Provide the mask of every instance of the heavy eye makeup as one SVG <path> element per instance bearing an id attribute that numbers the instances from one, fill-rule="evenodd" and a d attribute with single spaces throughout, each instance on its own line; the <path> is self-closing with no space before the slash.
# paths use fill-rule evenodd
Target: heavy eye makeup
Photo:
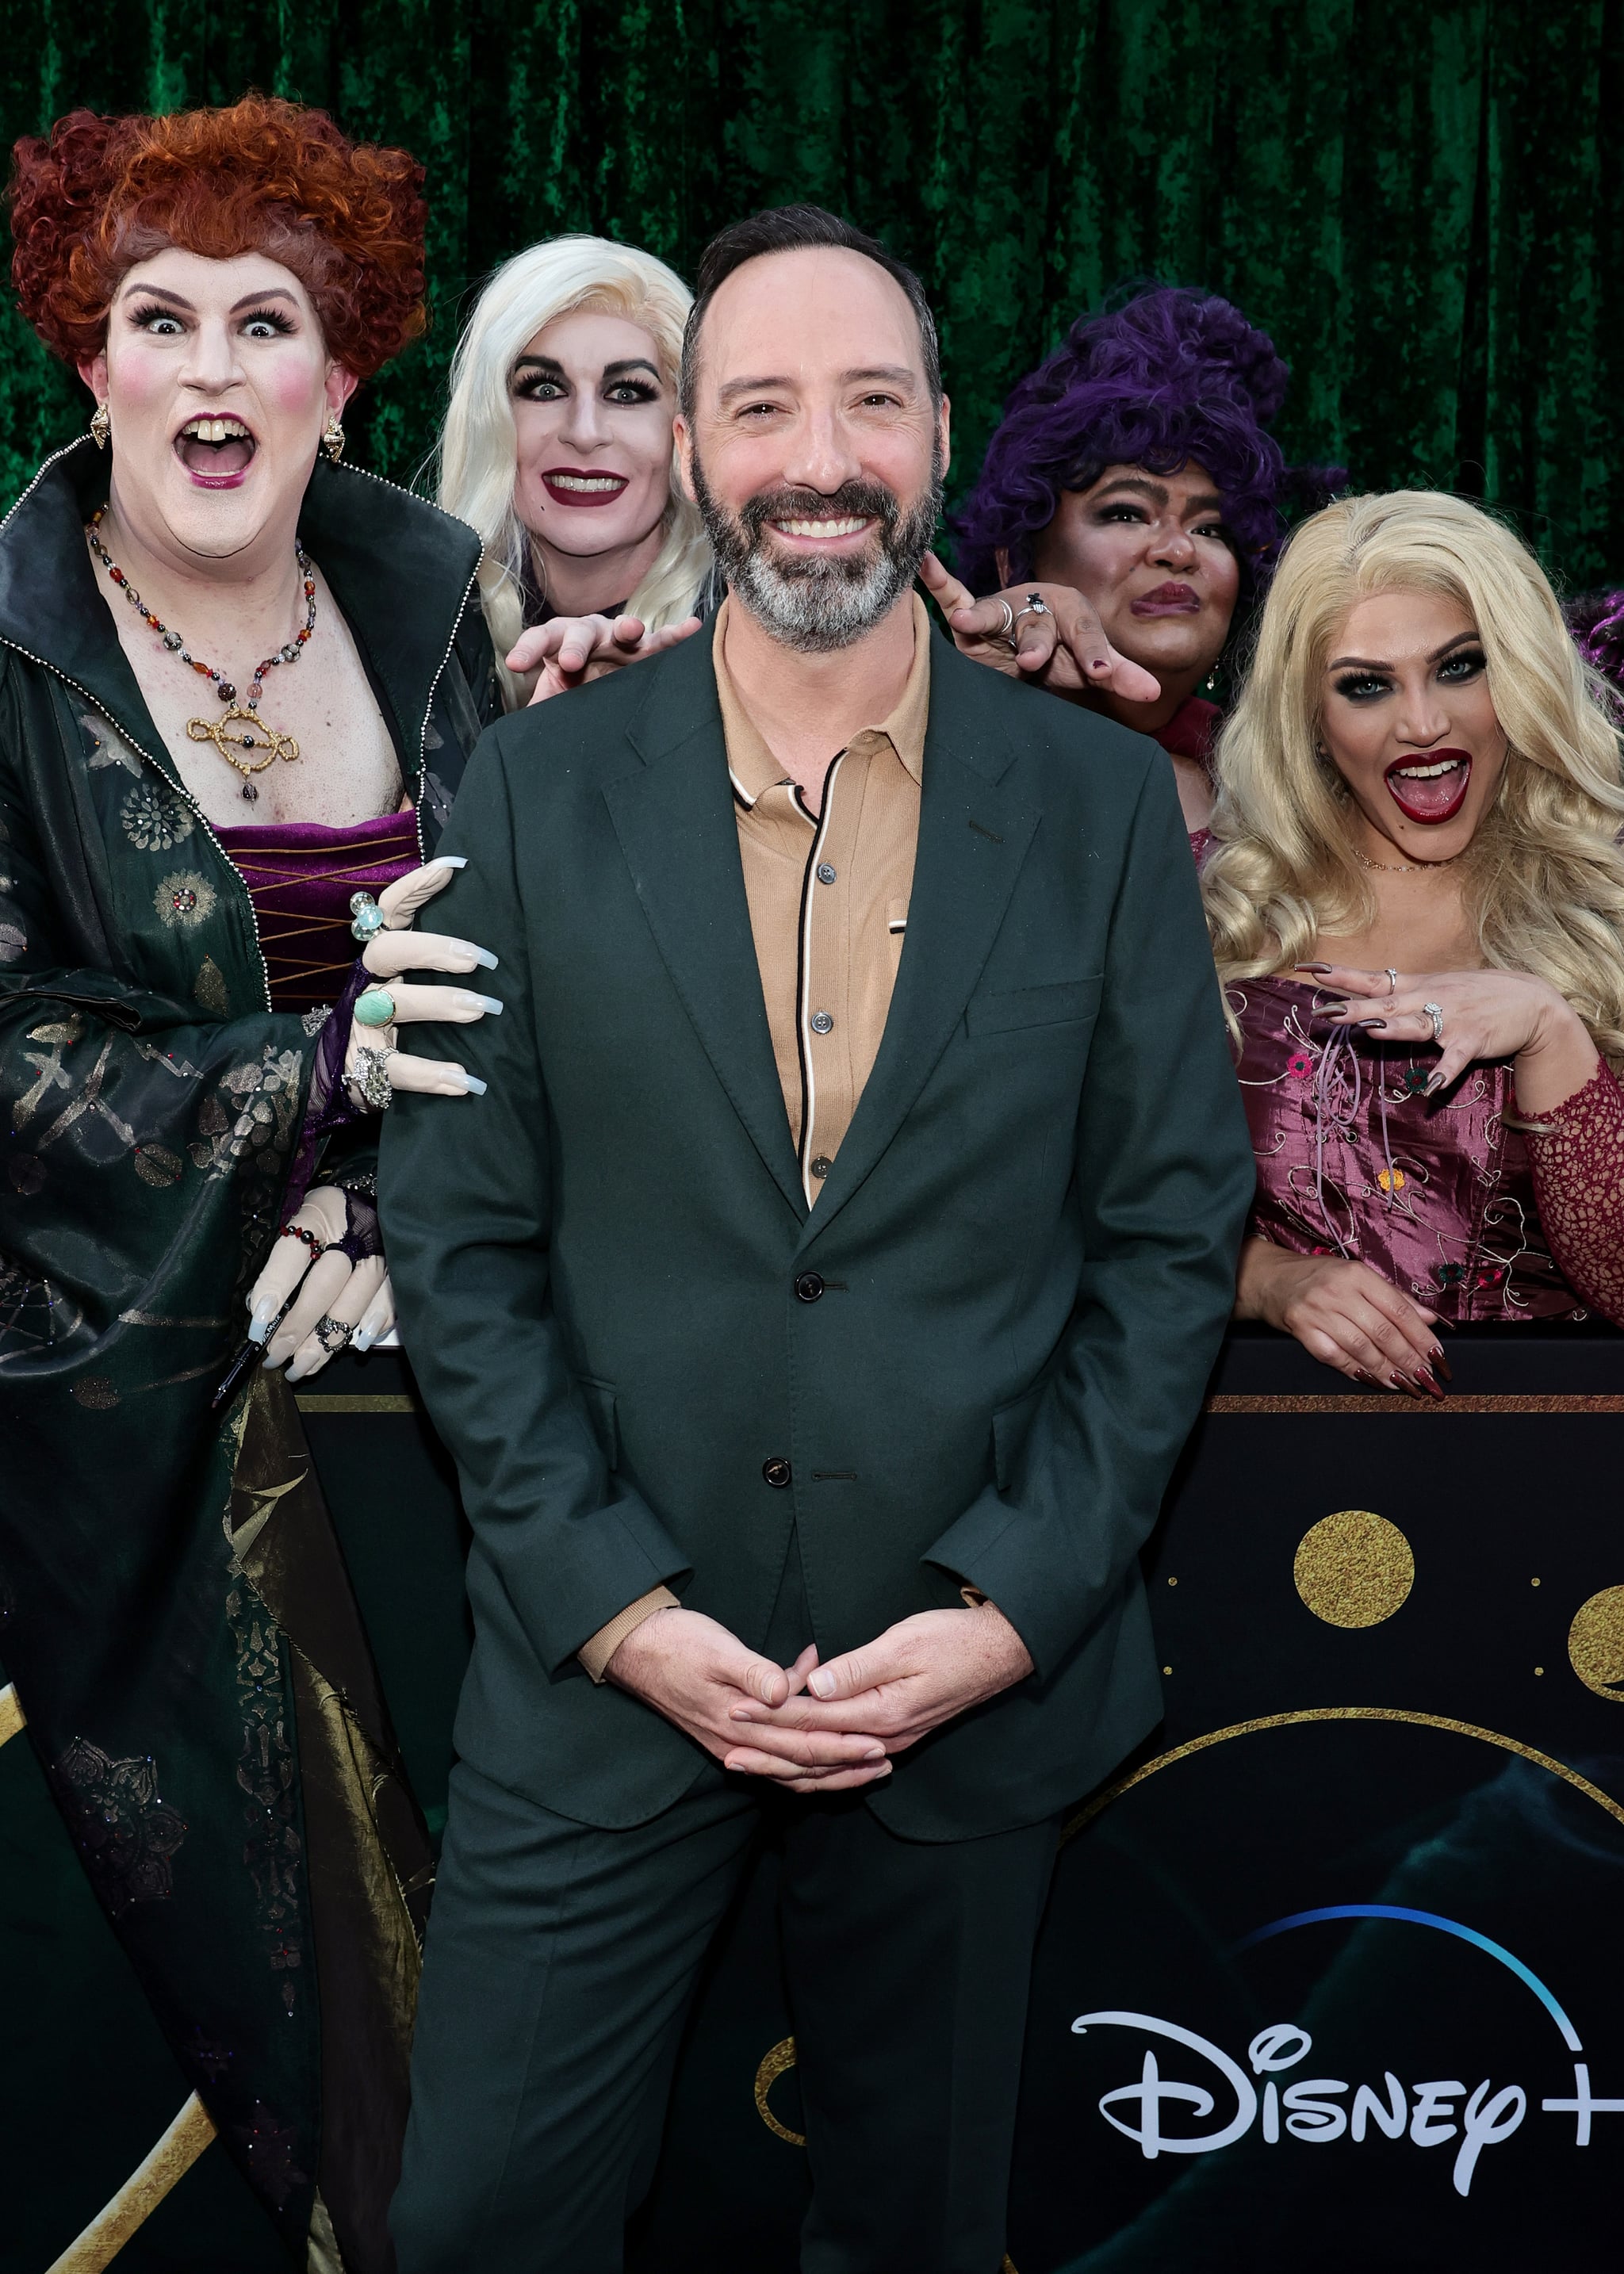
<path id="1" fill-rule="evenodd" d="M 183 318 L 171 307 L 155 303 L 138 305 L 129 312 L 128 320 L 132 328 L 159 336 L 179 335 L 186 328 Z M 292 336 L 298 328 L 295 320 L 279 309 L 268 307 L 245 312 L 239 319 L 239 328 L 250 337 Z"/>
<path id="2" fill-rule="evenodd" d="M 553 402 L 567 399 L 572 389 L 562 373 L 532 368 L 515 374 L 510 391 L 517 401 Z M 604 380 L 601 388 L 602 401 L 617 407 L 638 407 L 660 401 L 661 391 L 658 384 L 653 380 L 623 375 Z"/>
<path id="3" fill-rule="evenodd" d="M 1481 646 L 1474 643 L 1452 651 L 1434 664 L 1432 676 L 1437 683 L 1448 689 L 1471 685 L 1486 668 L 1486 659 Z M 1393 690 L 1396 683 L 1394 674 L 1373 669 L 1351 669 L 1337 676 L 1333 682 L 1335 692 L 1351 704 L 1362 705 L 1376 702 Z"/>
<path id="4" fill-rule="evenodd" d="M 1114 523 L 1149 526 L 1150 516 L 1144 507 L 1128 500 L 1114 500 L 1095 508 L 1091 516 L 1096 525 L 1103 526 Z M 1222 544 L 1232 549 L 1228 531 L 1221 520 L 1203 520 L 1191 526 L 1188 532 L 1190 536 Z"/>

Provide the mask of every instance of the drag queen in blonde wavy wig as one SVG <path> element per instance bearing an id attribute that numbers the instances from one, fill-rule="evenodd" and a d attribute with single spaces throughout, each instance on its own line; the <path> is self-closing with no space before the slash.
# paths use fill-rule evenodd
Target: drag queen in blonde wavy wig
<path id="1" fill-rule="evenodd" d="M 1363 1384 L 1441 1399 L 1447 1377 L 1437 1324 L 1624 1314 L 1624 769 L 1609 691 L 1574 647 L 1544 570 L 1514 533 L 1479 508 L 1442 493 L 1403 493 L 1339 501 L 1306 521 L 1289 541 L 1265 604 L 1248 682 L 1220 742 L 1213 849 L 1201 883 L 1258 1164 L 1258 1201 L 1240 1261 L 1237 1315 L 1291 1332 L 1316 1358 Z"/>
<path id="2" fill-rule="evenodd" d="M 1215 846 L 1203 883 L 1220 975 L 1227 979 L 1284 971 L 1315 953 L 1318 938 L 1363 928 L 1373 914 L 1371 877 L 1351 850 L 1348 787 L 1320 754 L 1321 682 L 1334 636 L 1357 600 L 1391 591 L 1445 594 L 1473 618 L 1483 647 L 1488 689 L 1508 745 L 1502 779 L 1462 862 L 1466 902 L 1486 967 L 1536 972 L 1567 998 L 1608 1056 L 1624 1056 L 1624 785 L 1607 695 L 1568 636 L 1554 592 L 1536 558 L 1508 528 L 1476 507 L 1445 493 L 1416 492 L 1351 497 L 1328 506 L 1300 527 L 1288 544 L 1264 614 L 1246 685 L 1222 738 Z"/>
<path id="3" fill-rule="evenodd" d="M 527 623 L 554 611 L 546 566 L 547 540 L 519 516 L 519 433 L 515 410 L 525 388 L 551 383 L 524 371 L 538 336 L 563 317 L 581 313 L 616 317 L 640 330 L 653 347 L 668 440 L 683 334 L 692 296 L 672 270 L 646 252 L 592 236 L 565 236 L 540 244 L 506 261 L 487 286 L 452 360 L 450 397 L 440 448 L 439 503 L 477 530 L 484 547 L 479 575 L 485 611 L 498 659 L 507 656 Z M 632 589 L 611 597 L 653 633 L 688 619 L 711 568 L 712 554 L 696 508 L 681 494 L 674 452 L 661 471 L 664 499 L 651 498 L 656 517 L 644 536 L 661 539 Z M 509 703 L 524 700 L 524 688 L 503 669 Z M 574 614 L 559 601 L 556 614 Z"/>

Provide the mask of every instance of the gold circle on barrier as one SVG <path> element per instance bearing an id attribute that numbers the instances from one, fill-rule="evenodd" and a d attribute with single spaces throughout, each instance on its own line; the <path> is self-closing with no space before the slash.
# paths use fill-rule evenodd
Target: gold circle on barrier
<path id="1" fill-rule="evenodd" d="M 1614 1702 L 1624 1703 L 1624 1586 L 1613 1586 L 1594 1594 L 1581 1606 L 1571 1624 L 1567 1640 L 1568 1658 L 1578 1678 L 1592 1691 Z"/>
<path id="2" fill-rule="evenodd" d="M 1350 1629 L 1371 1627 L 1386 1621 L 1401 1608 L 1412 1589 L 1415 1575 L 1414 1556 L 1407 1538 L 1396 1525 L 1371 1510 L 1349 1510 L 1330 1514 L 1311 1526 L 1298 1545 L 1292 1570 L 1297 1592 L 1309 1610 L 1326 1623 Z"/>

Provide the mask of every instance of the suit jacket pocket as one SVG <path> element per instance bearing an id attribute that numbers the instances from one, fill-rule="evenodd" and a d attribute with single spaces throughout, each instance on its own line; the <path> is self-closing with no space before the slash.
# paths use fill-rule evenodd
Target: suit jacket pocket
<path id="1" fill-rule="evenodd" d="M 1049 1384 L 1046 1373 L 1019 1397 L 994 1411 L 992 1421 L 996 1487 L 1001 1494 L 1015 1493 L 1023 1482 L 1027 1446 L 1034 1418 Z"/>
<path id="2" fill-rule="evenodd" d="M 1029 1028 L 1091 1020 L 1099 1008 L 1103 975 L 1094 975 L 1076 980 L 1001 992 L 982 992 L 972 997 L 966 1008 L 965 1020 L 967 1033 L 972 1037 Z"/>
<path id="3" fill-rule="evenodd" d="M 591 1377 L 577 1377 L 577 1382 L 608 1469 L 613 1472 L 618 1468 L 620 1454 L 616 1407 L 616 1391 L 611 1384 Z"/>

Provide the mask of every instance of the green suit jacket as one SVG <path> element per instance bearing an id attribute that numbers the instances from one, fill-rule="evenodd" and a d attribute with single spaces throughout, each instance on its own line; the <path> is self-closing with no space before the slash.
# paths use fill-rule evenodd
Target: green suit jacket
<path id="1" fill-rule="evenodd" d="M 456 1729 L 461 1755 L 482 1773 L 560 1813 L 603 1826 L 645 1820 L 706 1773 L 706 1756 L 647 1706 L 579 1669 L 577 1648 L 625 1605 L 661 1580 L 753 1645 L 763 1639 L 792 1538 L 797 1539 L 816 1641 L 827 1658 L 976 1585 L 1012 1619 L 1036 1662 L 1031 1677 L 909 1751 L 870 1804 L 899 1834 L 943 1840 L 1033 1822 L 1091 1786 L 1156 1722 L 1160 1698 L 1137 1555 L 1193 1418 L 1226 1321 L 1254 1169 L 1171 769 L 1155 744 L 934 646 L 917 862 L 905 947 L 879 1058 L 814 1209 L 804 1201 L 753 950 L 707 630 L 663 656 L 487 731 L 442 842 L 469 864 L 427 921 L 495 949 L 503 1016 L 421 1033 L 489 1081 L 476 1102 L 399 1096 L 385 1121 L 380 1198 L 405 1340 L 431 1415 L 457 1459 L 474 1539 L 468 1572 L 477 1637 Z M 775 1489 L 763 1469 L 788 1460 L 792 1481 Z"/>

